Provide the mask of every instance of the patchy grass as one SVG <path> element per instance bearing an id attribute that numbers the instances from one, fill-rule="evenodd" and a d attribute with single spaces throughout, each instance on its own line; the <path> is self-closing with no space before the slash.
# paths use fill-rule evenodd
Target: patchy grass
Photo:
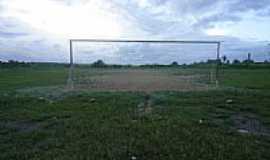
<path id="1" fill-rule="evenodd" d="M 5 95 L 1 97 L 0 103 L 1 107 L 0 117 L 1 123 L 0 141 L 1 159 L 131 159 L 132 155 L 139 159 L 251 159 L 269 159 L 270 155 L 267 150 L 270 145 L 270 138 L 266 136 L 239 133 L 230 127 L 231 115 L 249 112 L 257 115 L 265 126 L 269 128 L 269 108 L 265 105 L 270 103 L 269 93 L 256 93 L 262 99 L 250 99 L 256 94 L 252 93 L 243 93 L 236 91 L 213 91 L 211 92 L 182 93 L 172 92 L 162 92 L 150 94 L 152 112 L 145 114 L 138 114 L 138 105 L 145 100 L 145 94 L 124 92 L 120 93 L 75 93 L 56 101 L 51 101 L 45 98 L 18 95 L 14 97 Z M 232 99 L 234 103 L 227 105 L 226 99 Z"/>
<path id="2" fill-rule="evenodd" d="M 266 80 L 261 80 L 269 70 L 224 70 L 225 79 L 222 84 L 230 89 L 221 88 L 216 90 L 190 92 L 153 92 L 149 93 L 137 92 L 67 92 L 53 86 L 65 83 L 67 72 L 65 68 L 49 69 L 20 69 L 12 70 L 1 70 L 0 84 L 1 88 L 0 99 L 0 159 L 107 159 L 131 159 L 135 157 L 139 159 L 196 159 L 207 160 L 211 159 L 242 160 L 270 159 L 269 149 L 270 145 L 269 131 L 270 127 L 270 92 L 267 90 L 270 82 Z M 259 126 L 261 130 L 248 129 L 248 133 L 240 133 L 238 129 L 246 129 L 254 122 L 255 128 Z"/>
<path id="3" fill-rule="evenodd" d="M 47 86 L 62 85 L 66 84 L 67 78 L 68 69 L 63 67 L 51 68 L 46 67 L 48 68 L 20 68 L 4 69 L 0 69 L 0 76 L 1 74 L 0 81 L 0 91 L 4 91 L 17 89 L 24 88 L 34 87 Z"/>
<path id="4" fill-rule="evenodd" d="M 270 69 L 225 69 L 220 71 L 221 73 L 221 83 L 226 86 L 241 88 L 254 89 L 270 89 Z"/>

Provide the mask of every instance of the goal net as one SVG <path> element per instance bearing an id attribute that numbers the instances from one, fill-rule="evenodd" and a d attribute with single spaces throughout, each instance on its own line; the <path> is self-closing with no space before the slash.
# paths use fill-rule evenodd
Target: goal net
<path id="1" fill-rule="evenodd" d="M 214 41 L 161 41 L 139 40 L 70 40 L 70 67 L 68 83 L 68 87 L 75 90 L 108 91 L 181 91 L 206 90 L 215 87 L 218 83 L 218 70 L 220 42 Z"/>

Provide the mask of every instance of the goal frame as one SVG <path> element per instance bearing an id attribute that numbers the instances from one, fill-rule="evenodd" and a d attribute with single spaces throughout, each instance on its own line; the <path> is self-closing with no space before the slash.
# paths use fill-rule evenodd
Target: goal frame
<path id="1" fill-rule="evenodd" d="M 123 39 L 70 39 L 69 42 L 69 57 L 70 55 L 69 64 L 69 71 L 68 80 L 67 84 L 70 89 L 72 89 L 74 88 L 73 79 L 74 61 L 73 46 L 74 43 L 82 42 L 99 43 L 151 43 L 170 44 L 211 44 L 216 45 L 216 72 L 215 76 L 216 82 L 216 86 L 218 86 L 219 82 L 219 66 L 220 56 L 221 42 L 223 41 L 215 41 L 195 40 L 141 40 Z"/>

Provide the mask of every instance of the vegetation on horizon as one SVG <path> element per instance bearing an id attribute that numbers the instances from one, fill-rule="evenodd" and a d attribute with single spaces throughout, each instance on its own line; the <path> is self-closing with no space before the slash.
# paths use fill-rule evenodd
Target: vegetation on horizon
<path id="1" fill-rule="evenodd" d="M 242 68 L 233 68 L 222 62 L 221 74 L 222 76 L 221 87 L 216 90 L 177 92 L 170 91 L 154 92 L 113 92 L 71 91 L 58 87 L 66 83 L 69 68 L 63 64 L 33 63 L 26 67 L 16 66 L 0 69 L 0 155 L 0 159 L 106 159 L 166 159 L 198 159 L 205 160 L 214 159 L 239 160 L 254 159 L 266 160 L 270 159 L 268 149 L 270 145 L 270 112 L 269 108 L 270 100 L 270 69 L 257 67 L 261 64 L 239 64 Z M 177 68 L 159 68 L 155 71 L 166 72 L 170 71 L 183 76 L 202 73 L 209 69 L 193 68 L 181 69 L 176 63 L 171 63 Z M 89 70 L 78 66 L 77 69 L 91 76 L 96 75 L 106 76 L 104 70 L 110 74 L 130 70 L 125 68 L 114 69 L 106 68 Z M 141 68 L 141 70 L 154 71 L 151 69 Z M 106 65 L 103 61 L 96 64 Z M 249 68 L 255 65 L 257 69 Z"/>
<path id="2" fill-rule="evenodd" d="M 205 61 L 195 62 L 188 64 L 182 63 L 184 64 L 180 64 L 176 61 L 171 62 L 173 63 L 167 64 L 157 64 L 159 63 L 147 64 L 136 65 L 130 64 L 108 64 L 101 59 L 98 60 L 90 64 L 74 64 L 77 66 L 90 66 L 96 68 L 102 68 L 111 67 L 115 68 L 128 67 L 145 67 L 149 68 L 156 67 L 184 67 L 182 68 L 189 67 L 203 67 L 212 66 L 213 64 L 217 65 L 221 65 L 223 67 L 228 68 L 226 67 L 246 68 L 246 67 L 253 68 L 259 67 L 260 68 L 264 67 L 269 68 L 270 68 L 270 63 L 267 59 L 263 62 L 257 62 L 251 59 L 251 55 L 249 52 L 248 55 L 247 59 L 241 61 L 237 59 L 230 61 L 225 54 L 219 60 L 213 59 L 209 59 Z M 54 66 L 52 67 L 59 66 L 63 66 L 68 67 L 69 65 L 65 63 L 53 63 L 45 62 L 47 63 L 41 62 L 26 62 L 20 61 L 10 60 L 6 62 L 4 62 L 0 61 L 0 67 L 4 68 L 29 67 L 36 66 L 38 63 L 38 66 Z"/>

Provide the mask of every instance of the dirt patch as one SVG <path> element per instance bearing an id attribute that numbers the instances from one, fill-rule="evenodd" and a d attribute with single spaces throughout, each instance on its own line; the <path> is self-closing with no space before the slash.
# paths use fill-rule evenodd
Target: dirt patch
<path id="1" fill-rule="evenodd" d="M 190 91 L 207 90 L 210 88 L 205 79 L 205 75 L 200 74 L 188 75 L 176 75 L 168 71 L 169 72 L 154 70 L 132 69 L 122 70 L 111 71 L 111 72 L 107 71 L 106 74 L 94 75 L 90 76 L 82 75 L 76 79 L 74 83 L 75 85 L 75 89 L 80 89 L 78 90 L 84 89 L 102 91 L 144 91 L 148 92 L 155 91 Z"/>
<path id="2" fill-rule="evenodd" d="M 231 118 L 233 122 L 234 128 L 235 129 L 240 133 L 248 133 L 258 135 L 265 135 L 269 136 L 270 134 L 269 130 L 264 126 L 263 125 L 261 121 L 254 115 L 250 114 L 235 114 L 237 115 L 233 115 Z"/>

